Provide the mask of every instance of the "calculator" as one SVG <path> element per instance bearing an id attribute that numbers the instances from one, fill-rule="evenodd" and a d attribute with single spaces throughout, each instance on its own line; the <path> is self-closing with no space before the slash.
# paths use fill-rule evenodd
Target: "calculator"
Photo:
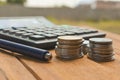
<path id="1" fill-rule="evenodd" d="M 0 38 L 3 39 L 11 41 L 22 44 L 38 48 L 47 49 L 53 49 L 55 47 L 58 35 L 59 36 L 64 36 L 68 35 L 71 36 L 69 35 L 75 36 L 82 37 L 86 40 L 90 39 L 88 38 L 99 37 L 105 37 L 106 35 L 105 33 L 101 32 L 100 32 L 97 30 L 89 28 L 87 28 L 80 26 L 64 25 L 57 25 L 48 20 L 44 17 L 40 16 L 35 16 L 37 17 L 32 16 L 34 17 L 1 17 L 0 20 Z"/>

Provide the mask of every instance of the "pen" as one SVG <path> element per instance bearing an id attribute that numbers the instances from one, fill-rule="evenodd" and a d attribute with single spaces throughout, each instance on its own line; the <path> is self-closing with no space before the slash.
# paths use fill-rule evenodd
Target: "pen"
<path id="1" fill-rule="evenodd" d="M 6 40 L 2 39 L 0 39 L 0 48 L 6 49 L 12 51 L 12 52 L 16 52 L 24 55 L 33 57 L 39 59 L 43 61 L 47 61 L 51 60 L 52 56 L 53 55 L 46 50 L 41 49 L 29 46 L 21 44 Z"/>

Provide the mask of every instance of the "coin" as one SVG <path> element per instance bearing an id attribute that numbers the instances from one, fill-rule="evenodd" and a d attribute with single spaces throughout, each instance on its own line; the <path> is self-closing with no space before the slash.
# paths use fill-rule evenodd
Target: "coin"
<path id="1" fill-rule="evenodd" d="M 106 55 L 102 55 L 96 54 L 88 53 L 88 58 L 89 58 L 97 62 L 105 62 L 112 61 L 116 58 L 114 58 L 114 54 Z"/>
<path id="2" fill-rule="evenodd" d="M 82 45 L 65 45 L 57 43 L 58 48 L 59 48 L 72 49 L 81 48 Z"/>
<path id="3" fill-rule="evenodd" d="M 89 39 L 90 43 L 89 41 L 89 46 L 90 46 L 88 50 L 88 58 L 89 58 L 95 61 L 102 62 L 111 61 L 115 59 L 114 56 L 114 51 L 112 45 L 112 40 L 107 38 L 93 38 Z"/>
<path id="4" fill-rule="evenodd" d="M 61 36 L 59 37 L 58 38 L 58 43 L 60 39 L 61 40 L 65 40 L 70 41 L 68 40 L 73 41 L 81 41 L 82 39 L 82 37 L 74 36 Z"/>
<path id="5" fill-rule="evenodd" d="M 59 44 L 70 45 L 75 45 L 80 44 L 84 41 L 81 37 L 75 36 L 62 36 L 58 37 L 58 40 Z"/>
<path id="6" fill-rule="evenodd" d="M 83 57 L 82 49 L 82 45 L 84 40 L 80 37 L 76 36 L 62 36 L 58 37 L 58 41 L 57 39 L 58 43 L 57 41 L 55 49 L 56 56 L 62 59 L 70 60 L 71 59 L 75 59 Z"/>
<path id="7" fill-rule="evenodd" d="M 92 48 L 93 52 L 100 54 L 106 54 L 109 53 L 107 54 L 113 53 L 113 49 L 106 49 L 96 48 Z"/>
<path id="8" fill-rule="evenodd" d="M 100 56 L 95 54 L 93 57 L 94 60 L 99 62 L 103 62 L 110 61 L 114 60 L 113 54 L 111 57 L 111 55 L 109 56 L 105 56 L 107 57 Z"/>
<path id="9" fill-rule="evenodd" d="M 112 54 L 114 52 L 104 52 L 96 51 L 92 51 L 93 54 L 99 54 L 103 55 L 108 54 Z"/>
<path id="10" fill-rule="evenodd" d="M 103 54 L 105 55 L 98 54 L 94 54 L 94 55 L 98 56 L 106 58 L 104 57 L 111 57 L 116 54 L 113 53 L 111 54 Z"/>
<path id="11" fill-rule="evenodd" d="M 97 47 L 93 48 L 94 50 L 101 51 L 113 51 L 113 50 L 112 46 L 111 48 L 95 48 Z"/>
<path id="12" fill-rule="evenodd" d="M 108 38 L 92 38 L 88 40 L 90 41 L 90 43 L 103 44 L 112 44 L 112 40 Z"/>
<path id="13" fill-rule="evenodd" d="M 57 56 L 58 57 L 64 59 L 69 59 L 67 60 L 71 59 L 75 59 L 83 57 L 83 53 L 82 55 L 81 50 L 80 48 L 74 49 L 68 49 L 58 48 L 56 45 L 55 50 L 55 52 Z"/>
<path id="14" fill-rule="evenodd" d="M 113 49 L 112 45 L 111 44 L 109 45 L 110 44 L 105 45 L 107 44 L 103 45 L 104 44 L 100 45 L 102 44 L 97 44 L 89 43 L 92 48 L 96 48 L 107 49 L 105 48 L 109 49 Z"/>
<path id="15" fill-rule="evenodd" d="M 90 49 L 89 45 L 89 41 L 87 40 L 86 39 L 83 43 L 82 47 L 82 51 L 85 56 L 88 52 L 89 47 Z"/>

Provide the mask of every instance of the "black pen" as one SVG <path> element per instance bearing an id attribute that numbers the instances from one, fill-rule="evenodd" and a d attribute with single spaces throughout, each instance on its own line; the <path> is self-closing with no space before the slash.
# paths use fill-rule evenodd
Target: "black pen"
<path id="1" fill-rule="evenodd" d="M 6 49 L 12 51 L 12 52 L 16 52 L 21 54 L 33 57 L 39 59 L 43 61 L 47 61 L 51 60 L 52 56 L 53 55 L 46 50 L 41 49 L 29 46 L 21 44 L 6 40 L 2 39 L 0 39 L 0 48 Z"/>

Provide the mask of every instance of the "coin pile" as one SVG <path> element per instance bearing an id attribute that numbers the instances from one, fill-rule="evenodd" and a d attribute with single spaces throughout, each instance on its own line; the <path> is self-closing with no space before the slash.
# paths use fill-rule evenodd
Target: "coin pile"
<path id="1" fill-rule="evenodd" d="M 58 38 L 57 43 L 55 49 L 56 55 L 58 58 L 70 60 L 68 59 L 75 59 L 83 57 L 82 48 L 83 39 L 81 37 L 75 36 L 61 36 L 59 37 Z"/>
<path id="2" fill-rule="evenodd" d="M 90 48 L 89 49 L 88 54 L 88 58 L 89 58 L 98 62 L 103 62 L 110 61 L 114 60 L 114 53 L 112 45 L 112 40 L 107 38 L 91 38 L 89 41 Z"/>

